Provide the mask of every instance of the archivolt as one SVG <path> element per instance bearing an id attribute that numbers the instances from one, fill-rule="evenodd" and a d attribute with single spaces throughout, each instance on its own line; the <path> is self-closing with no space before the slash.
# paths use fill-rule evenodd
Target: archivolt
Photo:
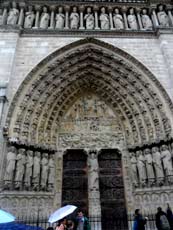
<path id="1" fill-rule="evenodd" d="M 64 114 L 80 95 L 87 91 L 95 93 L 107 103 L 113 110 L 121 122 L 127 144 L 133 146 L 134 144 L 141 145 L 170 137 L 172 129 L 172 104 L 166 93 L 162 87 L 152 74 L 140 63 L 128 54 L 121 50 L 105 43 L 94 39 L 84 39 L 69 45 L 53 53 L 44 60 L 35 68 L 29 74 L 19 88 L 10 106 L 6 122 L 9 132 L 9 138 L 14 138 L 21 142 L 33 144 L 50 146 L 55 148 L 56 142 L 56 138 L 58 131 L 59 123 Z"/>

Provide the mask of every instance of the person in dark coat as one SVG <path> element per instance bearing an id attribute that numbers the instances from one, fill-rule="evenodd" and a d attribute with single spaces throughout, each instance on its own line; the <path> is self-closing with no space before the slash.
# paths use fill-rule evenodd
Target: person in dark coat
<path id="1" fill-rule="evenodd" d="M 140 209 L 136 209 L 135 212 L 135 216 L 134 221 L 133 230 L 145 230 L 145 226 L 147 219 L 143 217 L 141 213 L 140 214 Z"/>
<path id="2" fill-rule="evenodd" d="M 158 230 L 170 230 L 170 226 L 167 216 L 165 212 L 163 212 L 161 207 L 159 207 L 157 208 L 156 219 L 156 226 Z"/>
<path id="3" fill-rule="evenodd" d="M 75 220 L 75 229 L 78 230 L 90 230 L 90 226 L 88 218 L 84 216 L 84 214 L 82 210 L 78 210 L 76 219 Z"/>
<path id="4" fill-rule="evenodd" d="M 168 203 L 167 204 L 167 211 L 166 209 L 167 216 L 170 226 L 171 230 L 173 230 L 173 214 L 171 209 Z"/>

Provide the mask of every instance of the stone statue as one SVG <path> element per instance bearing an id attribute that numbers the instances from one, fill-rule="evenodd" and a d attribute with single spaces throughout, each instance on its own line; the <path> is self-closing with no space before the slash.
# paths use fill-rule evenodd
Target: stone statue
<path id="1" fill-rule="evenodd" d="M 52 154 L 49 159 L 48 168 L 49 168 L 48 171 L 48 188 L 50 192 L 52 189 L 53 189 L 55 180 L 55 164 L 54 157 Z"/>
<path id="2" fill-rule="evenodd" d="M 88 176 L 89 183 L 89 187 L 91 191 L 99 190 L 99 168 L 98 163 L 97 156 L 94 152 L 90 154 L 88 158 L 88 168 L 89 178 Z"/>
<path id="3" fill-rule="evenodd" d="M 157 184 L 162 185 L 163 185 L 164 177 L 163 169 L 161 161 L 161 155 L 159 151 L 158 147 L 153 147 L 152 150 L 153 162 L 156 175 Z"/>
<path id="4" fill-rule="evenodd" d="M 131 159 L 130 157 L 131 163 L 131 167 L 132 173 L 131 177 L 132 177 L 133 184 L 136 188 L 138 186 L 138 182 L 137 167 L 137 161 L 135 153 L 131 153 Z"/>
<path id="5" fill-rule="evenodd" d="M 167 179 L 169 182 L 173 182 L 173 172 L 172 159 L 170 151 L 169 151 L 167 146 L 166 145 L 162 145 L 161 150 L 161 158 L 163 163 L 163 167 L 165 172 L 166 177 L 167 175 Z"/>
<path id="6" fill-rule="evenodd" d="M 106 13 L 105 7 L 102 7 L 101 9 L 101 13 L 99 18 L 101 27 L 101 29 L 106 30 L 108 30 L 110 28 L 109 15 L 107 14 Z"/>
<path id="7" fill-rule="evenodd" d="M 25 149 L 19 149 L 17 156 L 16 160 L 17 159 L 16 171 L 15 180 L 15 188 L 18 189 L 21 187 L 23 180 L 25 170 L 26 158 L 25 153 Z"/>
<path id="8" fill-rule="evenodd" d="M 119 12 L 119 9 L 117 8 L 115 8 L 115 15 L 114 13 L 113 19 L 114 25 L 116 29 L 124 29 L 124 21 L 122 16 Z"/>
<path id="9" fill-rule="evenodd" d="M 26 190 L 27 189 L 31 188 L 32 172 L 34 162 L 33 161 L 33 151 L 29 150 L 27 151 L 26 164 L 26 168 L 24 181 L 25 185 Z"/>
<path id="10" fill-rule="evenodd" d="M 27 7 L 29 8 L 27 12 L 25 14 L 24 28 L 32 28 L 35 17 L 35 15 L 33 11 L 33 7 L 31 6 Z"/>
<path id="11" fill-rule="evenodd" d="M 152 156 L 150 150 L 151 149 L 145 149 L 144 151 L 146 163 L 147 175 L 149 185 L 153 185 L 155 181 L 155 177 L 154 173 L 153 162 Z"/>
<path id="12" fill-rule="evenodd" d="M 127 17 L 127 19 L 130 29 L 137 30 L 138 28 L 137 20 L 135 14 L 134 15 L 134 10 L 135 9 L 131 8 L 129 13 L 130 13 Z"/>
<path id="13" fill-rule="evenodd" d="M 43 29 L 47 29 L 49 24 L 49 21 L 50 17 L 48 12 L 47 11 L 47 7 L 43 7 L 43 11 L 41 15 L 40 24 L 40 28 Z"/>
<path id="14" fill-rule="evenodd" d="M 160 5 L 158 9 L 158 11 L 157 15 L 160 25 L 161 26 L 165 27 L 169 27 L 169 20 L 168 16 L 164 10 L 163 7 L 163 5 Z"/>
<path id="15" fill-rule="evenodd" d="M 18 10 L 15 2 L 13 2 L 12 5 L 12 7 L 9 11 L 7 19 L 7 25 L 16 25 L 17 23 L 17 22 L 19 15 L 19 10 Z"/>
<path id="16" fill-rule="evenodd" d="M 147 185 L 146 184 L 147 175 L 146 174 L 145 159 L 143 155 L 142 151 L 138 151 L 136 152 L 137 158 L 137 166 L 139 174 L 140 185 L 141 184 L 143 186 Z"/>
<path id="17" fill-rule="evenodd" d="M 38 190 L 39 186 L 40 174 L 40 162 L 41 164 L 40 152 L 36 151 L 34 157 L 33 173 L 33 178 L 32 180 L 33 184 L 33 188 L 34 190 Z"/>
<path id="18" fill-rule="evenodd" d="M 58 14 L 56 14 L 56 23 L 55 28 L 58 29 L 63 29 L 64 28 L 65 20 L 65 15 L 63 13 L 63 7 L 59 7 L 58 10 Z"/>
<path id="19" fill-rule="evenodd" d="M 0 9 L 0 25 L 4 24 L 3 23 L 3 11 L 4 10 Z"/>
<path id="20" fill-rule="evenodd" d="M 77 7 L 73 7 L 73 10 L 70 16 L 70 29 L 78 29 L 79 23 L 79 14 L 77 12 Z"/>
<path id="21" fill-rule="evenodd" d="M 87 13 L 84 17 L 84 19 L 86 22 L 86 29 L 88 29 L 93 30 L 94 28 L 94 17 L 92 13 L 91 7 L 88 7 L 87 9 Z"/>
<path id="22" fill-rule="evenodd" d="M 10 147 L 9 147 L 7 155 L 6 165 L 6 169 L 4 179 L 5 187 L 8 188 L 9 188 L 9 186 L 12 182 L 13 180 L 15 167 L 16 159 L 16 148 L 12 146 Z"/>
<path id="23" fill-rule="evenodd" d="M 41 161 L 41 189 L 45 191 L 47 187 L 48 173 L 48 155 L 49 154 L 45 153 L 44 152 L 43 157 Z"/>
<path id="24" fill-rule="evenodd" d="M 151 30 L 153 26 L 152 27 L 152 22 L 150 18 L 147 14 L 147 10 L 145 9 L 143 9 L 142 12 L 141 18 L 143 26 L 143 28 L 147 30 Z"/>

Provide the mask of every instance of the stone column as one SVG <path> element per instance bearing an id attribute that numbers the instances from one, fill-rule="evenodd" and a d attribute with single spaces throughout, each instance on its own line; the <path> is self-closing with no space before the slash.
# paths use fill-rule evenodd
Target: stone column
<path id="1" fill-rule="evenodd" d="M 60 207 L 61 207 L 62 195 L 62 186 L 63 170 L 63 156 L 64 150 L 59 149 L 59 151 L 58 149 L 55 155 L 55 190 L 54 205 L 54 209 L 56 209 Z"/>
<path id="2" fill-rule="evenodd" d="M 127 10 L 127 8 L 126 7 L 122 7 L 122 10 L 124 22 L 125 29 L 128 30 L 129 29 L 127 19 L 127 14 L 126 16 Z"/>
<path id="3" fill-rule="evenodd" d="M 136 8 L 137 17 L 138 21 L 139 29 L 142 30 L 143 30 L 143 27 L 140 14 L 141 9 L 140 8 Z"/>
<path id="4" fill-rule="evenodd" d="M 113 25 L 113 21 L 112 12 L 113 11 L 112 7 L 108 7 L 109 16 L 110 24 L 110 30 L 113 30 L 114 29 Z"/>
<path id="5" fill-rule="evenodd" d="M 158 19 L 154 8 L 152 10 L 152 14 L 153 24 L 156 29 L 159 25 Z"/>
<path id="6" fill-rule="evenodd" d="M 19 3 L 20 11 L 18 23 L 18 25 L 22 27 L 24 22 L 24 10 L 25 4 L 26 3 L 23 2 Z"/>
<path id="7" fill-rule="evenodd" d="M 173 16 L 171 12 L 171 6 L 166 7 L 168 8 L 168 16 L 171 23 L 171 26 L 173 26 Z"/>
<path id="8" fill-rule="evenodd" d="M 99 220 L 101 217 L 101 207 L 100 200 L 99 181 L 99 169 L 98 160 L 97 155 L 98 157 L 98 152 L 95 150 L 89 150 L 88 153 L 88 163 L 87 161 L 88 169 L 88 188 L 89 206 L 89 216 L 92 217 L 91 228 L 91 229 L 100 230 L 101 228 L 101 222 L 99 222 Z M 94 226 L 94 219 L 95 217 L 98 222 L 97 226 L 98 227 Z M 93 227 L 92 225 L 93 223 Z"/>
<path id="9" fill-rule="evenodd" d="M 69 6 L 65 6 L 65 28 L 63 29 L 69 29 L 69 15 L 70 7 Z"/>
<path id="10" fill-rule="evenodd" d="M 55 11 L 56 7 L 53 5 L 51 6 L 50 7 L 51 14 L 50 21 L 50 27 L 47 29 L 54 29 L 55 25 Z"/>
<path id="11" fill-rule="evenodd" d="M 39 27 L 40 11 L 41 9 L 40 5 L 36 5 L 35 8 L 36 11 L 35 24 L 33 28 L 34 29 L 38 29 Z"/>
<path id="12" fill-rule="evenodd" d="M 79 8 L 80 14 L 80 25 L 79 29 L 81 30 L 85 29 L 84 24 L 83 14 L 85 7 L 84 6 L 80 6 Z"/>
<path id="13" fill-rule="evenodd" d="M 3 6 L 4 7 L 3 14 L 2 25 L 6 25 L 7 23 L 7 18 L 9 3 L 8 2 L 6 3 L 4 3 Z"/>
<path id="14" fill-rule="evenodd" d="M 95 30 L 99 30 L 100 29 L 98 23 L 98 10 L 99 10 L 97 6 L 94 6 L 93 8 L 94 12 L 95 24 Z"/>

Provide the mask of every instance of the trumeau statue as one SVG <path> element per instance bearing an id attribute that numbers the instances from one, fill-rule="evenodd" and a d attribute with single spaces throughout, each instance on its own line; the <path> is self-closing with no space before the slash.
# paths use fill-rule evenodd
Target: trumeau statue
<path id="1" fill-rule="evenodd" d="M 16 151 L 15 147 L 11 146 L 13 147 L 9 147 L 7 155 L 6 168 L 4 180 L 5 180 L 5 185 L 7 185 L 11 184 L 11 183 L 13 179 L 15 167 L 16 159 Z"/>
<path id="2" fill-rule="evenodd" d="M 49 159 L 48 168 L 48 187 L 49 191 L 53 188 L 55 180 L 55 164 L 54 157 L 52 154 Z"/>
<path id="3" fill-rule="evenodd" d="M 167 146 L 166 145 L 162 145 L 161 150 L 161 157 L 163 164 L 163 165 L 165 172 L 166 176 L 168 176 L 168 181 L 172 181 L 173 173 L 172 159 L 170 151 L 169 151 Z"/>
<path id="4" fill-rule="evenodd" d="M 32 12 L 33 7 L 31 6 L 27 7 L 29 8 L 27 12 L 25 14 L 24 28 L 32 28 L 35 17 L 35 15 L 33 11 Z"/>
<path id="5" fill-rule="evenodd" d="M 137 187 L 138 183 L 137 166 L 137 161 L 135 153 L 131 153 L 131 160 L 130 158 L 131 162 L 131 165 L 132 175 L 131 175 L 133 183 L 134 186 Z"/>
<path id="6" fill-rule="evenodd" d="M 164 10 L 163 7 L 163 5 L 160 5 L 158 9 L 159 10 L 157 14 L 160 25 L 161 26 L 165 27 L 169 27 L 169 20 L 168 16 Z"/>
<path id="7" fill-rule="evenodd" d="M 48 155 L 49 154 L 45 153 L 44 152 L 43 157 L 41 161 L 41 188 L 42 190 L 46 190 L 48 177 Z"/>
<path id="8" fill-rule="evenodd" d="M 94 17 L 92 13 L 91 7 L 88 7 L 87 9 L 87 13 L 84 18 L 84 19 L 86 22 L 86 29 L 90 29 L 90 30 L 94 29 Z"/>
<path id="9" fill-rule="evenodd" d="M 77 12 L 77 7 L 73 7 L 73 10 L 70 16 L 70 29 L 78 29 L 79 25 L 79 14 Z"/>
<path id="10" fill-rule="evenodd" d="M 7 21 L 7 25 L 16 25 L 17 23 L 17 22 L 19 15 L 19 11 L 16 7 L 16 3 L 14 1 L 12 4 L 12 8 L 10 10 L 8 14 Z"/>
<path id="11" fill-rule="evenodd" d="M 140 182 L 143 187 L 146 183 L 147 176 L 146 173 L 145 163 L 145 159 L 143 155 L 142 151 L 138 151 L 136 152 L 137 158 L 137 164 L 139 175 Z"/>
<path id="12" fill-rule="evenodd" d="M 130 29 L 137 30 L 138 28 L 138 26 L 135 14 L 134 15 L 134 10 L 132 7 L 129 12 L 129 16 L 128 14 L 127 18 Z"/>
<path id="13" fill-rule="evenodd" d="M 43 7 L 43 11 L 41 15 L 40 24 L 40 28 L 43 29 L 47 29 L 49 24 L 49 21 L 50 17 L 48 12 L 47 11 L 47 7 Z"/>
<path id="14" fill-rule="evenodd" d="M 26 161 L 25 150 L 26 149 L 20 149 L 18 150 L 17 159 L 16 171 L 15 180 L 15 188 L 19 189 L 23 181 L 24 174 Z"/>
<path id="15" fill-rule="evenodd" d="M 161 155 L 159 151 L 158 147 L 153 147 L 152 149 L 153 163 L 155 170 L 157 183 L 160 184 L 164 183 L 163 182 L 164 176 L 163 169 L 161 161 Z"/>
<path id="16" fill-rule="evenodd" d="M 152 28 L 152 22 L 150 18 L 147 14 L 147 10 L 145 9 L 142 10 L 142 14 L 141 18 L 144 29 L 151 30 Z"/>
<path id="17" fill-rule="evenodd" d="M 115 8 L 115 15 L 114 13 L 113 19 L 114 25 L 116 29 L 124 29 L 124 21 L 122 16 L 119 12 L 119 9 L 117 8 Z"/>
<path id="18" fill-rule="evenodd" d="M 3 23 L 3 11 L 4 10 L 0 9 L 0 25 L 4 24 Z"/>
<path id="19" fill-rule="evenodd" d="M 109 19 L 109 15 L 107 14 L 106 13 L 105 7 L 102 7 L 101 9 L 101 13 L 99 18 L 100 20 L 101 29 L 106 30 L 108 30 L 110 27 Z"/>
<path id="20" fill-rule="evenodd" d="M 152 184 L 154 182 L 155 178 L 153 166 L 153 161 L 152 156 L 150 150 L 151 149 L 146 149 L 144 150 L 146 162 L 147 175 L 148 181 L 149 179 L 149 184 Z"/>
<path id="21" fill-rule="evenodd" d="M 98 163 L 97 156 L 95 153 L 91 153 L 89 157 L 88 158 L 89 177 L 89 186 L 90 190 L 95 191 L 95 190 L 99 190 L 99 167 Z"/>
<path id="22" fill-rule="evenodd" d="M 34 164 L 33 159 L 33 151 L 29 150 L 27 151 L 26 164 L 26 169 L 24 183 L 25 181 L 25 186 L 27 189 L 31 187 L 32 172 L 33 164 Z"/>
<path id="23" fill-rule="evenodd" d="M 63 13 L 63 7 L 59 7 L 58 10 L 58 14 L 56 14 L 56 23 L 55 28 L 58 29 L 63 29 L 64 28 L 65 20 L 65 15 Z"/>
<path id="24" fill-rule="evenodd" d="M 38 152 L 35 152 L 34 158 L 33 173 L 33 180 L 32 178 L 33 182 L 34 190 L 38 190 L 39 185 L 40 173 L 40 162 L 41 164 L 40 152 L 36 151 Z"/>

